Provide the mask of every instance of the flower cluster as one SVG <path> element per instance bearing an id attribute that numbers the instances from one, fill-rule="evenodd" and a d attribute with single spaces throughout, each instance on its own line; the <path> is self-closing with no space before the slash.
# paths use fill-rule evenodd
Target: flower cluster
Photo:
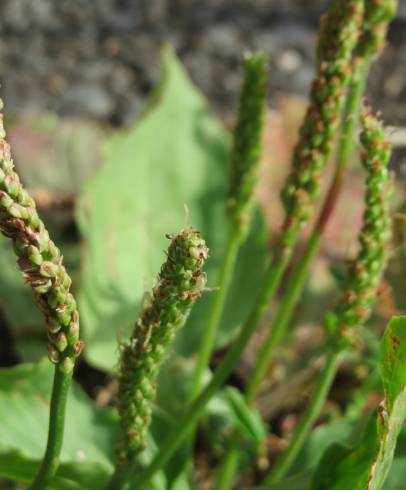
<path id="1" fill-rule="evenodd" d="M 388 246 L 391 235 L 390 203 L 392 187 L 392 182 L 387 167 L 390 158 L 391 150 L 390 146 L 381 123 L 376 119 L 369 109 L 364 109 L 361 115 L 361 125 L 362 163 L 368 174 L 366 179 L 365 208 L 363 219 L 363 226 L 359 235 L 360 250 L 356 258 L 351 264 L 344 288 L 344 293 L 336 308 L 335 314 L 340 333 L 345 336 L 349 331 L 349 327 L 362 324 L 368 319 L 373 304 L 375 300 L 377 289 L 388 258 Z"/>
<path id="2" fill-rule="evenodd" d="M 165 356 L 166 350 L 179 328 L 184 325 L 193 305 L 206 286 L 206 276 L 202 269 L 208 255 L 208 250 L 203 239 L 196 230 L 182 230 L 177 236 L 170 236 L 171 242 L 167 255 L 167 260 L 162 266 L 157 283 L 142 309 L 130 340 L 121 345 L 121 351 L 119 372 L 118 409 L 120 416 L 121 433 L 117 454 L 120 465 L 130 463 L 143 447 L 151 417 L 151 404 L 156 392 L 156 379 L 160 365 Z"/>
<path id="3" fill-rule="evenodd" d="M 397 0 L 365 0 L 364 17 L 361 35 L 357 49 L 357 54 L 360 58 L 364 58 L 378 54 L 385 41 L 387 31 L 389 22 L 394 18 L 397 8 Z"/>
<path id="4" fill-rule="evenodd" d="M 321 19 L 321 28 L 318 46 L 318 59 L 317 74 L 311 89 L 310 101 L 300 133 L 300 137 L 294 151 L 292 171 L 282 192 L 282 200 L 284 205 L 286 216 L 281 235 L 282 248 L 289 251 L 301 226 L 310 218 L 320 187 L 320 178 L 328 160 L 339 124 L 353 67 L 352 58 L 359 34 L 363 11 L 364 0 L 334 0 L 329 12 Z"/>
<path id="5" fill-rule="evenodd" d="M 65 269 L 60 251 L 51 240 L 47 231 L 37 212 L 35 203 L 21 183 L 18 175 L 15 171 L 9 144 L 6 141 L 2 114 L 0 114 L 0 231 L 12 240 L 13 247 L 18 259 L 18 265 L 23 274 L 26 281 L 31 287 L 34 292 L 36 300 L 45 316 L 49 341 L 48 350 L 50 360 L 58 365 L 62 371 L 68 374 L 73 371 L 75 359 L 81 352 L 83 344 L 79 337 L 79 316 L 75 300 L 70 291 L 71 280 Z M 0 100 L 0 110 L 4 107 Z"/>
<path id="6" fill-rule="evenodd" d="M 261 54 L 250 54 L 244 58 L 244 81 L 240 98 L 238 118 L 233 137 L 233 147 L 231 155 L 231 170 L 228 203 L 228 210 L 232 220 L 236 226 L 240 227 L 242 232 L 247 229 L 253 192 L 258 176 L 258 171 L 262 148 L 262 138 L 266 106 L 267 84 L 267 62 L 265 56 Z"/>

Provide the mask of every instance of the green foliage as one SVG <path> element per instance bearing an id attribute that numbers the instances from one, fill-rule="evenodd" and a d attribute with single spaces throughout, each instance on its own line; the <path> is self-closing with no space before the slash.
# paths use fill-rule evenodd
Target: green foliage
<path id="1" fill-rule="evenodd" d="M 357 330 L 369 317 L 386 262 L 391 235 L 389 159 L 391 150 L 383 128 L 369 110 L 361 112 L 362 165 L 367 169 L 365 208 L 359 239 L 359 251 L 342 283 L 344 291 L 337 308 L 327 316 L 325 344 L 316 346 L 326 356 L 316 388 L 280 456 L 261 414 L 263 405 L 255 406 L 258 389 L 269 369 L 271 358 L 281 341 L 304 286 L 308 270 L 319 249 L 321 235 L 335 205 L 344 170 L 352 148 L 364 84 L 372 58 L 380 51 L 396 7 L 396 0 L 334 0 L 322 20 L 317 53 L 316 77 L 310 92 L 310 102 L 293 155 L 293 167 L 281 194 L 285 217 L 274 251 L 268 252 L 268 234 L 260 209 L 254 207 L 253 193 L 259 173 L 266 106 L 266 58 L 260 54 L 247 55 L 244 62 L 244 79 L 232 147 L 225 127 L 213 115 L 169 47 L 162 52 L 162 77 L 139 121 L 128 129 L 108 136 L 104 131 L 82 131 L 79 125 L 59 131 L 54 118 L 41 119 L 39 127 L 22 128 L 15 141 L 33 133 L 46 139 L 54 152 L 65 152 L 57 171 L 42 146 L 20 153 L 22 175 L 36 187 L 45 186 L 71 205 L 72 194 L 80 193 L 76 217 L 83 241 L 77 290 L 84 321 L 88 363 L 105 371 L 116 370 L 119 383 L 108 385 L 114 409 L 98 407 L 75 383 L 68 398 L 75 360 L 84 345 L 79 338 L 79 315 L 61 253 L 48 234 L 55 231 L 74 270 L 79 271 L 77 255 L 79 244 L 71 210 L 61 220 L 55 215 L 47 231 L 34 202 L 15 171 L 0 118 L 0 230 L 11 240 L 18 262 L 0 241 L 0 300 L 8 323 L 16 327 L 16 336 L 26 337 L 27 327 L 42 341 L 48 338 L 50 360 L 56 364 L 52 391 L 52 366 L 45 361 L 0 370 L 0 477 L 29 485 L 30 490 L 68 490 L 148 488 L 155 490 L 190 490 L 215 479 L 204 474 L 216 464 L 219 468 L 218 489 L 229 490 L 240 472 L 239 487 L 262 481 L 266 490 L 399 490 L 405 481 L 406 435 L 403 431 L 406 415 L 406 316 L 391 319 L 380 346 L 383 401 L 367 421 L 365 414 L 371 395 L 378 391 L 378 341 L 373 331 Z M 343 403 L 325 403 L 342 360 L 346 358 L 347 370 L 355 378 L 357 356 L 360 370 L 371 368 L 369 380 L 345 397 L 346 416 L 336 417 Z M 321 186 L 323 172 L 339 139 L 336 170 L 319 216 L 298 261 L 292 259 L 303 226 L 312 218 Z M 270 303 L 278 308 L 272 328 L 255 336 Z M 290 421 L 283 410 L 281 421 L 271 416 L 269 421 L 284 432 Z M 200 229 L 210 251 L 208 288 L 202 267 L 209 254 L 205 243 L 196 229 Z M 34 293 L 37 309 L 18 275 L 18 267 Z M 250 340 L 256 340 L 240 370 L 236 369 Z M 165 235 L 172 240 L 162 265 Z M 212 356 L 213 347 L 230 347 L 227 352 Z M 163 363 L 170 344 L 175 345 L 173 357 Z M 43 321 L 39 309 L 45 315 L 46 331 L 36 329 Z M 188 317 L 195 300 L 204 292 L 202 300 Z M 283 289 L 282 302 L 273 301 L 279 289 Z M 363 341 L 366 352 L 362 359 L 357 350 Z M 330 422 L 314 427 L 324 414 Z M 240 449 L 245 453 L 238 468 Z M 270 474 L 262 474 L 269 464 Z"/>
<path id="2" fill-rule="evenodd" d="M 47 430 L 53 368 L 46 359 L 35 365 L 22 364 L 14 368 L 0 370 L 0 418 L 2 422 L 0 428 L 0 476 L 27 483 L 31 481 L 38 468 L 43 455 Z M 93 487 L 98 488 L 98 482 L 105 482 L 113 466 L 113 442 L 116 436 L 117 418 L 111 409 L 99 408 L 86 396 L 79 386 L 75 385 L 69 397 L 67 408 L 68 415 L 66 423 L 64 446 L 61 455 L 62 465 L 51 487 L 57 489 L 83 489 Z"/>
<path id="3" fill-rule="evenodd" d="M 196 91 L 171 50 L 165 49 L 163 56 L 162 79 L 143 117 L 132 128 L 107 140 L 105 150 L 105 162 L 95 178 L 90 181 L 79 204 L 78 221 L 85 240 L 82 285 L 79 296 L 79 302 L 84 324 L 84 338 L 87 343 L 86 356 L 91 363 L 104 369 L 111 369 L 116 365 L 117 351 L 117 339 L 128 335 L 145 291 L 149 289 L 149 282 L 157 275 L 165 246 L 165 234 L 182 228 L 189 219 L 205 238 L 210 250 L 210 260 L 206 270 L 209 278 L 216 277 L 227 232 L 225 208 L 228 167 L 228 135 L 207 108 L 206 102 Z M 219 337 L 224 343 L 243 317 L 258 287 L 259 278 L 262 274 L 265 254 L 265 236 L 261 219 L 257 219 L 246 246 L 241 251 L 239 272 L 244 278 L 247 288 L 244 292 L 238 286 L 232 289 Z M 188 354 L 195 352 L 201 335 L 210 298 L 205 298 L 191 316 L 187 333 L 181 334 L 177 341 L 178 351 Z M 209 287 L 217 286 L 209 280 Z M 185 216 L 184 204 L 189 210 Z"/>
<path id="4" fill-rule="evenodd" d="M 334 490 L 339 490 L 350 488 L 357 490 L 378 490 L 382 488 L 392 463 L 397 439 L 406 419 L 406 375 L 404 367 L 406 360 L 406 317 L 399 317 L 391 320 L 386 330 L 382 345 L 381 370 L 385 396 L 383 402 L 378 408 L 377 415 L 372 417 L 368 424 L 361 442 L 353 448 L 336 444 L 328 449 L 321 461 L 313 478 L 312 490 L 323 490 L 327 488 Z"/>
<path id="5" fill-rule="evenodd" d="M 249 407 L 240 392 L 235 388 L 228 386 L 213 397 L 207 407 L 208 417 L 208 432 L 207 437 L 209 437 L 214 447 L 222 445 L 225 441 L 229 443 L 230 436 L 234 437 L 237 433 L 237 438 L 240 444 L 245 444 L 248 449 L 255 453 L 265 441 L 266 435 L 266 427 L 257 411 Z"/>

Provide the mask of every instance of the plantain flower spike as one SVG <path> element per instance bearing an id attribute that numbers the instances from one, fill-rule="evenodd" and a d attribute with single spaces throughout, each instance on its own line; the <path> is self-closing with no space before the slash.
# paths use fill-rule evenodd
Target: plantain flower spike
<path id="1" fill-rule="evenodd" d="M 291 173 L 282 191 L 282 199 L 286 215 L 281 236 L 282 252 L 289 253 L 298 231 L 308 220 L 312 214 L 314 202 L 319 195 L 321 175 L 326 165 L 331 152 L 346 96 L 347 88 L 353 69 L 352 57 L 359 35 L 363 12 L 364 0 L 333 0 L 329 12 L 321 18 L 320 34 L 317 53 L 317 74 L 311 88 L 309 105 L 300 131 L 299 140 L 295 148 Z"/>
<path id="2" fill-rule="evenodd" d="M 364 108 L 361 115 L 361 125 L 362 163 L 367 173 L 365 199 L 365 209 L 363 219 L 363 225 L 359 235 L 359 253 L 350 266 L 344 289 L 344 293 L 336 308 L 335 316 L 342 338 L 351 340 L 351 327 L 364 324 L 370 316 L 371 308 L 375 300 L 378 287 L 388 259 L 391 233 L 390 203 L 393 184 L 387 167 L 390 159 L 391 149 L 380 121 L 374 116 L 369 108 Z"/>
<path id="3" fill-rule="evenodd" d="M 231 167 L 228 202 L 228 211 L 234 225 L 240 229 L 242 234 L 247 231 L 253 199 L 253 193 L 258 177 L 259 165 L 262 152 L 262 140 L 266 108 L 267 86 L 267 62 L 264 54 L 248 54 L 244 60 L 244 80 L 239 103 L 238 117 L 233 136 L 233 146 L 231 156 Z"/>
<path id="4" fill-rule="evenodd" d="M 79 337 L 79 316 L 75 300 L 70 291 L 71 280 L 63 264 L 63 260 L 60 250 L 55 246 L 37 212 L 35 203 L 21 183 L 18 175 L 15 171 L 9 144 L 5 139 L 6 135 L 3 124 L 3 114 L 0 114 L 0 230 L 2 234 L 11 239 L 14 250 L 18 258 L 18 265 L 27 283 L 33 290 L 35 298 L 45 317 L 49 341 L 48 348 L 48 358 L 59 367 L 63 373 L 70 374 L 73 370 L 75 360 L 83 348 L 83 344 Z M 3 103 L 0 99 L 0 112 L 3 108 Z"/>
<path id="5" fill-rule="evenodd" d="M 363 26 L 357 50 L 357 55 L 361 58 L 378 55 L 384 43 L 389 23 L 395 16 L 397 8 L 397 0 L 363 0 L 365 1 Z"/>
<path id="6" fill-rule="evenodd" d="M 206 286 L 206 276 L 202 269 L 208 255 L 208 249 L 198 231 L 187 229 L 174 236 L 169 236 L 171 243 L 168 250 L 166 262 L 162 265 L 158 280 L 141 312 L 129 341 L 122 344 L 119 369 L 118 409 L 120 417 L 120 435 L 117 453 L 118 463 L 125 465 L 132 462 L 134 458 L 143 448 L 151 417 L 151 405 L 156 393 L 156 378 L 167 349 L 179 329 L 184 325 L 193 305 Z"/>

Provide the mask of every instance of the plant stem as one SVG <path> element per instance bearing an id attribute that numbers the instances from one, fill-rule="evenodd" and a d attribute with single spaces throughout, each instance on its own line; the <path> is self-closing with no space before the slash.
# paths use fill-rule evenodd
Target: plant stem
<path id="1" fill-rule="evenodd" d="M 201 390 L 202 381 L 204 373 L 208 366 L 213 348 L 219 323 L 223 311 L 227 293 L 232 277 L 237 255 L 241 242 L 241 233 L 240 229 L 234 226 L 230 225 L 230 229 L 225 250 L 224 256 L 219 274 L 218 283 L 218 289 L 215 293 L 212 303 L 207 322 L 198 354 L 196 368 L 193 381 L 191 399 L 193 400 Z"/>
<path id="2" fill-rule="evenodd" d="M 239 461 L 240 457 L 240 450 L 238 444 L 238 440 L 234 437 L 231 441 L 231 443 L 218 475 L 216 482 L 216 490 L 227 490 L 232 488 L 235 477 L 235 471 Z"/>
<path id="3" fill-rule="evenodd" d="M 298 300 L 302 294 L 309 269 L 318 252 L 325 227 L 335 207 L 342 184 L 343 176 L 352 153 L 354 144 L 353 140 L 358 118 L 359 111 L 371 60 L 367 59 L 359 62 L 355 70 L 349 87 L 349 91 L 343 116 L 341 136 L 337 152 L 336 169 L 317 221 L 309 238 L 305 249 L 288 282 L 283 299 L 272 326 L 266 338 L 258 357 L 246 389 L 246 399 L 248 404 L 253 404 L 261 382 L 269 367 L 274 352 L 284 334 Z M 219 476 L 221 479 L 223 471 L 227 471 L 228 476 L 232 474 L 231 465 L 234 464 L 234 474 L 237 469 L 239 458 L 235 456 L 239 449 L 233 443 L 226 454 Z M 223 490 L 231 488 L 234 479 L 230 476 L 228 480 L 228 487 L 223 485 Z"/>
<path id="4" fill-rule="evenodd" d="M 209 383 L 184 413 L 180 424 L 167 437 L 163 442 L 158 453 L 149 465 L 136 480 L 137 488 L 141 488 L 146 485 L 155 472 L 161 469 L 173 454 L 181 442 L 186 438 L 208 402 L 229 376 L 238 362 L 245 347 L 255 331 L 258 323 L 274 295 L 291 257 L 291 252 L 283 254 L 276 260 L 269 265 L 262 290 L 247 320 L 243 326 L 237 339 L 234 344 L 228 352 Z M 292 286 L 291 301 L 296 299 L 300 291 L 297 286 Z M 277 336 L 273 334 L 272 342 L 278 341 L 283 333 L 282 328 Z M 345 120 L 345 125 L 355 125 L 348 116 Z M 307 261 L 311 262 L 312 250 L 308 250 L 306 255 L 308 256 Z M 296 243 L 298 232 L 291 239 L 292 244 Z M 307 264 L 304 260 L 302 275 L 306 272 Z M 319 238 L 317 234 L 312 241 L 317 242 Z M 317 250 L 316 243 L 311 248 Z"/>
<path id="5" fill-rule="evenodd" d="M 268 368 L 271 359 L 274 352 L 285 332 L 286 326 L 291 317 L 292 311 L 298 300 L 302 292 L 307 275 L 308 269 L 318 252 L 321 236 L 319 232 L 312 234 L 307 247 L 301 259 L 295 268 L 289 280 L 282 303 L 279 309 L 273 325 L 257 358 L 254 370 L 250 378 L 246 391 L 246 399 L 249 404 L 252 405 L 261 382 Z"/>
<path id="6" fill-rule="evenodd" d="M 50 480 L 56 473 L 59 463 L 59 458 L 62 446 L 65 421 L 66 404 L 69 390 L 72 378 L 72 373 L 67 374 L 62 372 L 57 364 L 55 368 L 53 385 L 50 408 L 50 416 L 47 445 L 44 458 L 38 473 L 36 477 L 29 488 L 31 490 L 42 490 L 46 489 Z"/>
<path id="7" fill-rule="evenodd" d="M 278 481 L 284 477 L 294 461 L 304 442 L 307 436 L 309 431 L 320 414 L 333 382 L 340 362 L 342 351 L 332 348 L 327 355 L 326 361 L 322 372 L 315 392 L 312 396 L 309 404 L 306 410 L 294 432 L 287 449 L 278 460 L 276 464 L 264 482 L 265 486 Z"/>
<path id="8" fill-rule="evenodd" d="M 257 359 L 255 366 L 247 387 L 247 401 L 252 405 L 260 384 L 268 368 L 275 350 L 284 334 L 298 300 L 302 293 L 309 268 L 317 254 L 320 246 L 321 238 L 327 223 L 335 207 L 342 184 L 343 175 L 349 161 L 353 148 L 353 138 L 356 126 L 369 65 L 369 61 L 363 61 L 358 65 L 351 83 L 343 117 L 342 130 L 337 156 L 336 170 L 317 221 L 309 238 L 305 249 L 288 283 L 280 308 Z"/>
<path id="9" fill-rule="evenodd" d="M 263 289 L 236 341 L 216 371 L 212 379 L 186 411 L 179 426 L 165 439 L 157 455 L 136 481 L 140 488 L 145 485 L 156 472 L 163 467 L 196 422 L 207 403 L 225 381 L 236 365 L 247 343 L 255 331 L 258 323 L 270 301 L 273 297 L 290 260 L 292 254 L 284 254 L 276 261 L 271 263 L 268 268 Z M 334 186 L 336 189 L 341 181 L 341 176 L 352 150 L 352 137 L 356 122 L 356 118 L 348 110 L 358 108 L 362 96 L 367 68 L 362 64 L 362 70 L 363 76 L 354 76 L 347 102 L 343 125 L 343 135 L 338 153 L 337 167 L 333 182 L 329 192 L 337 196 L 337 189 L 331 190 Z M 272 329 L 268 338 L 269 346 L 263 346 L 272 354 L 279 340 L 283 336 L 285 325 L 290 320 L 290 315 L 301 292 L 308 268 L 318 250 L 321 235 L 318 230 L 309 240 L 307 248 L 295 273 L 295 281 L 291 281 L 289 300 L 284 308 L 285 312 L 280 320 L 281 325 L 275 333 Z M 327 198 L 329 213 L 323 212 L 323 222 L 318 221 L 318 225 L 325 225 L 326 217 L 330 215 L 333 208 L 331 200 Z M 261 363 L 261 372 L 265 363 L 265 354 L 263 354 L 264 359 Z M 292 237 L 292 243 L 296 243 L 298 236 Z M 253 393 L 257 390 L 251 387 Z M 362 87 L 357 86 L 362 83 Z"/>

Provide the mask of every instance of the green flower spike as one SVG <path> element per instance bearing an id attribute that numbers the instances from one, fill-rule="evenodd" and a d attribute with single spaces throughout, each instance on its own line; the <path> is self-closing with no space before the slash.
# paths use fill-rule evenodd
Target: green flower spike
<path id="1" fill-rule="evenodd" d="M 364 221 L 359 237 L 360 249 L 358 255 L 351 265 L 345 287 L 345 293 L 337 306 L 335 314 L 340 331 L 343 336 L 350 335 L 351 327 L 363 324 L 369 318 L 371 309 L 376 297 L 376 292 L 389 255 L 388 247 L 391 236 L 390 202 L 392 191 L 392 181 L 387 166 L 392 152 L 381 123 L 377 120 L 369 109 L 364 109 L 361 115 L 361 125 L 362 163 L 368 174 L 366 182 Z"/>
<path id="2" fill-rule="evenodd" d="M 310 101 L 300 133 L 299 141 L 294 150 L 292 171 L 282 192 L 282 200 L 284 205 L 286 216 L 281 235 L 281 242 L 285 252 L 289 252 L 299 230 L 307 221 L 312 213 L 314 203 L 319 193 L 321 176 L 330 155 L 338 127 L 353 66 L 352 61 L 353 51 L 358 39 L 363 11 L 363 0 L 334 0 L 329 12 L 321 20 L 321 27 L 318 45 L 318 58 L 317 75 L 311 88 Z"/>
<path id="3" fill-rule="evenodd" d="M 363 29 L 357 51 L 357 55 L 361 58 L 375 55 L 379 53 L 384 43 L 389 23 L 395 16 L 397 8 L 397 0 L 365 0 L 363 27 Z"/>
<path id="4" fill-rule="evenodd" d="M 119 464 L 126 465 L 132 462 L 134 458 L 143 448 L 151 417 L 151 404 L 156 394 L 156 379 L 159 368 L 165 356 L 166 350 L 178 330 L 184 325 L 193 305 L 206 286 L 206 276 L 202 269 L 208 255 L 208 250 L 198 231 L 190 230 L 182 230 L 177 236 L 168 236 L 171 240 L 167 255 L 167 260 L 162 266 L 157 283 L 141 312 L 129 341 L 122 344 L 119 371 L 118 409 L 120 417 L 120 437 L 117 455 Z"/>
<path id="5" fill-rule="evenodd" d="M 244 82 L 241 93 L 237 124 L 234 130 L 233 145 L 231 160 L 231 170 L 228 203 L 229 214 L 234 224 L 241 229 L 241 232 L 245 232 L 248 226 L 253 193 L 258 177 L 259 164 L 262 151 L 262 138 L 266 108 L 267 86 L 267 62 L 265 56 L 261 54 L 250 54 L 244 58 Z"/>
<path id="6" fill-rule="evenodd" d="M 0 231 L 6 236 L 12 240 L 13 247 L 18 259 L 18 265 L 23 274 L 26 281 L 31 287 L 34 292 L 36 300 L 45 316 L 49 341 L 48 350 L 50 361 L 58 365 L 62 372 L 69 374 L 73 369 L 75 359 L 81 352 L 83 344 L 79 337 L 79 316 L 74 297 L 70 292 L 71 280 L 65 269 L 60 251 L 51 240 L 47 231 L 37 212 L 35 203 L 21 183 L 18 175 L 15 171 L 9 144 L 4 139 L 6 135 L 3 124 L 3 115 L 0 113 Z M 0 99 L 0 111 L 4 108 Z"/>

